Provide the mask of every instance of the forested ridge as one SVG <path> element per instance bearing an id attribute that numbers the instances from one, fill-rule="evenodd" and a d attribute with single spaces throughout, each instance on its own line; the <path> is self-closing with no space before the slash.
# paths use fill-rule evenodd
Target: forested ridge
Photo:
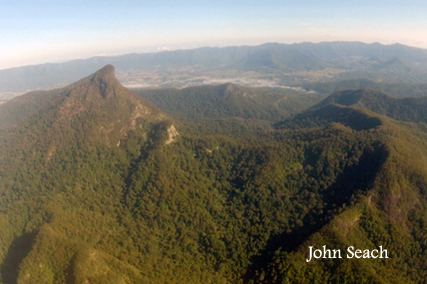
<path id="1" fill-rule="evenodd" d="M 138 89 L 134 90 L 138 96 L 150 102 L 159 108 L 177 118 L 189 121 L 204 119 L 217 119 L 232 118 L 255 119 L 260 120 L 273 121 L 286 118 L 303 110 L 319 102 L 322 97 L 316 94 L 297 89 L 276 88 L 246 87 L 234 84 L 229 83 L 218 85 L 208 85 L 184 88 L 182 89 Z"/>
<path id="2" fill-rule="evenodd" d="M 193 100 L 205 87 L 196 88 L 188 100 L 185 92 L 157 91 L 156 95 L 134 95 L 115 79 L 113 66 L 107 66 L 96 73 L 63 89 L 35 93 L 19 97 L 0 107 L 0 226 L 0 246 L 1 274 L 3 283 L 296 283 L 328 282 L 339 283 L 421 283 L 426 279 L 427 227 L 426 191 L 427 177 L 427 130 L 421 119 L 409 115 L 412 105 L 395 110 L 383 97 L 374 97 L 384 105 L 351 102 L 353 93 L 333 95 L 315 106 L 313 95 L 282 100 L 289 95 L 276 90 L 249 90 L 233 85 L 206 87 L 206 95 L 214 104 L 210 113 L 200 100 Z M 393 257 L 389 260 L 341 260 L 321 261 L 308 265 L 304 262 L 308 244 L 327 244 L 338 247 L 353 245 L 365 247 L 386 246 Z M 270 110 L 279 97 L 281 104 L 276 113 Z M 214 110 L 226 104 L 230 108 Z"/>

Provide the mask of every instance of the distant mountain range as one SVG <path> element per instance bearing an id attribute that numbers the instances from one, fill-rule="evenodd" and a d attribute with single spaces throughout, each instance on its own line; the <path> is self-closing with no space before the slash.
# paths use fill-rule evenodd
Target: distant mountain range
<path id="1" fill-rule="evenodd" d="M 64 86 L 107 64 L 114 64 L 118 70 L 119 78 L 126 86 L 177 87 L 229 81 L 246 85 L 276 86 L 295 85 L 310 82 L 322 82 L 355 79 L 368 79 L 378 82 L 398 82 L 415 83 L 423 81 L 427 72 L 427 50 L 396 44 L 392 45 L 368 44 L 357 42 L 327 42 L 325 43 L 309 43 L 287 44 L 270 43 L 257 46 L 238 46 L 218 48 L 203 48 L 165 52 L 89 58 L 60 63 L 36 65 L 0 70 L 0 93 L 11 92 L 20 92 Z"/>

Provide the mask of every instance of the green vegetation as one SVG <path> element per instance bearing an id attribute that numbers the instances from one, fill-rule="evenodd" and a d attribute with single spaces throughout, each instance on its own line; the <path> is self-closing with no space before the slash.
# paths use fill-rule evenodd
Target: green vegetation
<path id="1" fill-rule="evenodd" d="M 231 118 L 252 119 L 272 121 L 283 119 L 299 112 L 319 102 L 321 97 L 315 94 L 306 93 L 290 89 L 276 88 L 253 88 L 245 87 L 233 84 L 223 84 L 225 85 L 202 86 L 179 89 L 145 89 L 135 90 L 140 97 L 150 102 L 162 110 L 177 118 L 191 121 L 205 119 L 218 119 Z"/>
<path id="2" fill-rule="evenodd" d="M 186 100 L 184 93 L 166 91 L 159 100 L 169 114 L 184 119 L 178 122 L 134 96 L 116 81 L 112 67 L 107 66 L 93 75 L 64 89 L 18 98 L 1 107 L 0 142 L 0 246 L 1 274 L 3 283 L 236 283 L 384 282 L 422 282 L 426 272 L 427 176 L 427 130 L 422 124 L 409 124 L 382 117 L 352 104 L 322 103 L 311 109 L 275 124 L 275 128 L 267 127 L 267 122 L 286 118 L 286 104 L 269 114 L 273 100 L 258 100 L 257 90 L 250 89 L 251 97 L 231 105 L 229 93 L 226 100 L 216 90 L 235 86 L 207 87 L 208 108 L 202 105 L 202 100 L 191 100 L 203 92 L 202 87 Z M 309 266 L 303 261 L 308 243 L 319 244 L 374 246 L 380 244 L 388 247 L 394 257 L 388 262 L 352 261 L 319 262 Z M 16 115 L 23 106 L 27 110 L 24 116 Z M 219 110 L 207 112 L 211 107 Z"/>
<path id="3" fill-rule="evenodd" d="M 337 104 L 347 106 L 351 106 L 369 110 L 398 120 L 416 122 L 427 122 L 427 97 L 413 98 L 405 98 L 399 99 L 393 98 L 381 92 L 374 90 L 350 90 L 335 93 L 323 101 L 320 105 L 321 106 L 329 104 Z"/>
<path id="4" fill-rule="evenodd" d="M 303 84 L 303 87 L 309 90 L 313 90 L 323 95 L 328 95 L 335 92 L 350 90 L 370 89 L 385 93 L 391 96 L 396 98 L 415 97 L 427 97 L 427 85 L 424 83 L 413 83 L 403 82 L 393 83 L 377 82 L 365 79 L 361 79 L 359 80 L 349 80 L 339 81 L 323 82 L 309 83 Z"/>

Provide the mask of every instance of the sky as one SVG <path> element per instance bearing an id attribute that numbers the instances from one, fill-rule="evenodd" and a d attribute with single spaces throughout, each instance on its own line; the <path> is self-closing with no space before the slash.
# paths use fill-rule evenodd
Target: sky
<path id="1" fill-rule="evenodd" d="M 206 46 L 253 45 L 269 42 L 295 43 L 293 42 L 348 41 L 378 42 L 389 44 L 397 42 L 413 46 L 427 48 L 427 1 L 421 0 L 311 0 L 288 1 L 284 0 L 212 0 L 208 1 L 204 0 L 154 0 L 150 1 L 114 0 L 0 0 L 0 69 L 24 65 L 48 62 L 58 62 L 78 58 L 139 52 L 148 52 Z"/>

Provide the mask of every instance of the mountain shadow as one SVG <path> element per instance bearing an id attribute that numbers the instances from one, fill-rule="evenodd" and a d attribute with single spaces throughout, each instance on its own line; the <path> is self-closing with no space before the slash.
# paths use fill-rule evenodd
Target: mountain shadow
<path id="1" fill-rule="evenodd" d="M 254 278 L 254 273 L 273 261 L 274 253 L 279 249 L 284 252 L 292 252 L 297 250 L 299 246 L 305 242 L 311 235 L 317 232 L 324 226 L 338 213 L 345 209 L 357 195 L 366 193 L 372 186 L 376 177 L 387 157 L 387 150 L 381 145 L 377 145 L 375 149 L 366 151 L 362 155 L 357 164 L 348 167 L 339 175 L 334 183 L 322 192 L 321 196 L 326 206 L 323 209 L 322 213 L 313 212 L 308 214 L 304 219 L 302 226 L 295 228 L 290 232 L 285 232 L 277 235 L 273 235 L 268 242 L 262 254 L 256 256 L 251 259 L 251 263 L 244 276 L 245 283 Z"/>
<path id="2" fill-rule="evenodd" d="M 34 240 L 38 232 L 33 232 L 31 233 L 27 233 L 15 239 L 9 247 L 7 254 L 3 263 L 1 267 L 1 271 L 2 279 L 5 284 L 16 284 L 18 279 L 20 264 L 27 255 L 31 250 Z"/>

